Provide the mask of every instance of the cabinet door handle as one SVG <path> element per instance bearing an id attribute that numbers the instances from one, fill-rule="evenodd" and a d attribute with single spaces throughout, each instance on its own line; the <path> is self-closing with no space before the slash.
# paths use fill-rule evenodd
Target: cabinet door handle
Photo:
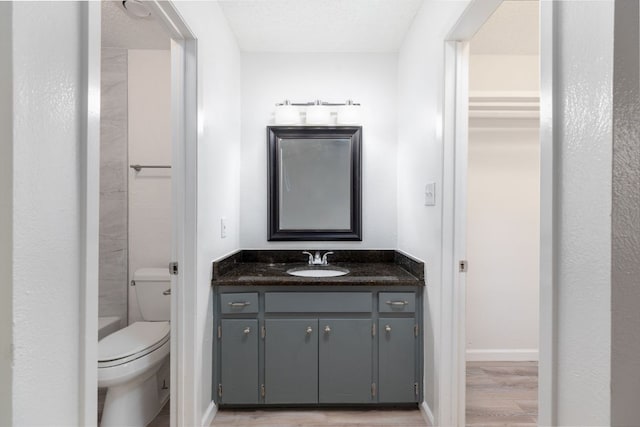
<path id="1" fill-rule="evenodd" d="M 235 308 L 236 307 L 240 308 L 245 307 L 250 305 L 250 303 L 249 301 L 246 301 L 242 302 L 229 302 L 228 305 Z"/>
<path id="2" fill-rule="evenodd" d="M 324 328 L 324 332 L 327 333 L 331 332 L 331 329 L 329 325 L 326 325 Z"/>
<path id="3" fill-rule="evenodd" d="M 404 301 L 397 300 L 395 301 L 386 301 L 386 304 L 393 306 L 404 306 L 409 304 L 408 301 L 404 300 Z"/>
<path id="4" fill-rule="evenodd" d="M 387 332 L 391 332 L 391 326 L 389 325 L 385 325 L 385 331 Z"/>
<path id="5" fill-rule="evenodd" d="M 306 334 L 311 334 L 313 330 L 311 326 L 308 326 L 306 329 Z"/>
<path id="6" fill-rule="evenodd" d="M 249 335 L 251 331 L 250 327 L 246 327 L 245 329 L 244 327 L 243 333 L 247 335 L 248 333 Z"/>

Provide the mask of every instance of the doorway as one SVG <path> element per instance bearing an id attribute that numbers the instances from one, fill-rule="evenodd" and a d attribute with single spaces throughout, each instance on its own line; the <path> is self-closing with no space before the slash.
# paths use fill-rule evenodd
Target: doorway
<path id="1" fill-rule="evenodd" d="M 466 273 L 465 352 L 466 363 L 465 416 L 467 426 L 489 426 L 509 423 L 532 427 L 537 425 L 538 353 L 539 321 L 540 177 L 538 7 L 537 1 L 506 2 L 502 3 L 469 42 L 469 109 L 468 154 L 466 188 L 466 259 L 469 267 Z"/>
<path id="2" fill-rule="evenodd" d="M 451 376 L 454 380 L 451 395 L 451 414 L 446 413 L 441 422 L 459 426 L 465 425 L 466 393 L 466 370 L 468 339 L 467 304 L 473 304 L 469 289 L 473 282 L 472 270 L 480 267 L 477 262 L 466 262 L 473 252 L 467 225 L 469 183 L 470 157 L 478 154 L 470 145 L 473 138 L 488 139 L 492 141 L 522 139 L 515 134 L 513 129 L 496 134 L 496 129 L 511 123 L 510 127 L 524 129 L 529 135 L 523 138 L 535 145 L 536 135 L 530 132 L 539 132 L 539 176 L 537 180 L 539 191 L 539 225 L 536 239 L 539 246 L 537 290 L 539 301 L 537 322 L 538 348 L 529 344 L 500 349 L 498 345 L 472 348 L 471 358 L 526 359 L 534 359 L 537 349 L 539 363 L 538 392 L 530 392 L 529 397 L 537 395 L 537 423 L 544 425 L 553 425 L 553 373 L 552 369 L 553 321 L 553 187 L 553 157 L 550 117 L 552 102 L 548 78 L 552 59 L 549 39 L 543 36 L 544 31 L 537 32 L 538 25 L 533 25 L 540 54 L 540 67 L 534 66 L 532 71 L 540 70 L 540 77 L 534 78 L 543 88 L 535 93 L 525 88 L 507 93 L 508 86 L 473 91 L 471 87 L 479 83 L 471 81 L 469 72 L 474 63 L 472 48 L 474 35 L 482 32 L 481 27 L 494 16 L 506 24 L 513 22 L 513 16 L 506 18 L 498 13 L 502 4 L 512 8 L 528 4 L 538 15 L 541 29 L 552 24 L 552 9 L 542 2 L 495 1 L 472 1 L 458 22 L 453 26 L 445 46 L 445 103 L 444 107 L 445 169 L 444 191 L 451 191 L 452 197 L 444 207 L 445 216 L 452 215 L 451 229 L 445 229 L 443 248 L 443 272 L 449 271 L 452 289 L 442 300 L 443 307 L 452 307 L 452 318 L 443 317 L 443 326 L 453 332 L 453 339 L 444 338 L 441 357 L 453 359 Z M 495 62 L 498 58 L 486 58 L 493 66 L 488 68 L 487 81 L 496 79 L 499 69 Z M 523 76 L 516 73 L 498 79 L 503 86 L 511 84 Z M 506 39 L 508 44 L 513 42 L 516 35 L 524 30 L 521 22 Z M 504 332 L 512 325 L 505 319 L 498 323 Z M 526 124 L 535 109 L 537 124 Z M 533 415 L 535 407 L 529 405 L 524 412 Z M 503 156 L 499 150 L 490 159 L 494 164 L 496 155 Z M 448 394 L 446 389 L 441 391 L 441 400 Z M 529 248 L 529 253 L 535 253 L 535 248 Z M 536 207 L 530 205 L 527 213 Z M 501 300 L 505 294 L 498 293 Z"/>
<path id="3" fill-rule="evenodd" d="M 171 85 L 170 38 L 158 20 L 145 8 L 136 3 L 137 9 L 132 9 L 129 2 L 101 1 L 102 36 L 101 41 L 101 91 L 99 277 L 98 326 L 99 358 L 105 348 L 117 345 L 115 339 L 128 331 L 135 322 L 170 321 L 170 295 L 163 295 L 171 288 L 168 266 L 171 256 L 172 200 L 171 157 Z M 146 420 L 154 416 L 151 426 L 168 426 L 170 417 L 168 400 L 170 387 L 169 359 L 164 355 L 164 362 L 154 374 L 157 378 L 157 388 L 146 393 L 156 395 L 148 405 L 148 415 L 139 415 Z M 99 376 L 98 403 L 98 422 L 102 424 L 106 413 L 111 417 L 110 405 L 107 388 Z M 145 298 L 141 290 L 154 292 Z M 146 303 L 152 296 L 155 302 L 151 305 Z"/>
<path id="4" fill-rule="evenodd" d="M 171 163 L 162 162 L 159 166 L 170 166 L 171 181 L 164 184 L 164 193 L 168 192 L 170 217 L 165 232 L 170 241 L 167 259 L 176 265 L 171 274 L 170 375 L 170 405 L 164 410 L 171 415 L 164 416 L 159 425 L 191 425 L 201 415 L 187 404 L 197 392 L 197 383 L 191 359 L 196 340 L 190 332 L 193 321 L 188 315 L 196 302 L 194 287 L 185 287 L 183 283 L 192 283 L 195 275 L 196 196 L 197 96 L 196 39 L 171 2 L 149 2 L 145 4 L 157 30 L 164 34 L 168 56 L 164 61 L 170 70 L 170 82 L 167 92 L 170 107 L 164 120 L 169 123 L 168 147 L 164 155 Z M 100 127 L 100 67 L 103 7 L 122 6 L 122 2 L 100 2 L 87 4 L 86 76 L 88 85 L 87 106 L 87 135 L 85 191 L 86 212 L 85 237 L 85 272 L 87 284 L 83 309 L 85 332 L 81 341 L 84 350 L 83 383 L 83 425 L 96 425 L 98 408 L 96 396 L 97 382 L 97 343 L 96 338 L 98 326 L 99 263 Z M 132 320 L 128 308 L 124 315 L 128 320 L 120 319 L 118 327 Z M 140 172 L 127 162 L 125 168 L 127 174 Z M 131 24 L 148 18 L 128 16 Z M 169 168 L 149 168 L 160 169 L 166 174 Z M 170 271 L 166 263 L 163 268 Z"/>

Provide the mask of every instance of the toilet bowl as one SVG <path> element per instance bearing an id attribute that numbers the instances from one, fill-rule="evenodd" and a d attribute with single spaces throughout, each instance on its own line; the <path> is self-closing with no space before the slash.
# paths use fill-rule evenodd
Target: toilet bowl
<path id="1" fill-rule="evenodd" d="M 170 335 L 169 310 L 170 298 L 167 292 L 170 283 L 168 269 L 142 269 L 135 272 L 134 279 L 138 301 L 144 321 L 134 323 L 107 336 L 98 342 L 98 387 L 107 388 L 107 392 L 100 425 L 102 427 L 129 426 L 144 427 L 154 419 L 169 398 L 169 369 Z"/>

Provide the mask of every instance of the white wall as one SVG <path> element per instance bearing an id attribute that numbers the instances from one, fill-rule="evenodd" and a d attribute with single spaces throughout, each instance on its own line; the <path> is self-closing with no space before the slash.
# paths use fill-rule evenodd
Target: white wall
<path id="1" fill-rule="evenodd" d="M 611 272 L 612 146 L 613 17 L 614 1 L 578 2 L 554 2 L 555 16 L 553 32 L 554 42 L 554 144 L 558 175 L 554 184 L 558 206 L 556 214 L 556 276 L 555 291 L 556 307 L 555 366 L 557 425 L 601 426 L 610 424 L 611 334 Z"/>
<path id="2" fill-rule="evenodd" d="M 127 168 L 128 182 L 129 222 L 128 227 L 129 262 L 129 283 L 133 278 L 136 270 L 140 268 L 153 267 L 167 268 L 170 261 L 171 233 L 172 222 L 171 209 L 172 204 L 171 169 L 143 169 L 139 172 L 129 168 L 129 164 L 153 165 L 171 165 L 172 152 L 171 129 L 171 83 L 170 50 L 149 50 L 129 49 L 128 54 L 128 160 Z M 135 287 L 128 286 L 129 292 L 129 324 L 141 319 L 141 315 L 137 302 Z"/>
<path id="3" fill-rule="evenodd" d="M 498 91 L 502 92 L 507 91 L 534 91 L 536 92 L 540 90 L 540 81 L 539 77 L 540 59 L 538 55 L 501 55 L 478 54 L 469 56 L 469 87 L 471 92 L 484 91 Z M 471 43 L 473 46 L 473 38 Z"/>
<path id="4" fill-rule="evenodd" d="M 80 155 L 84 137 L 80 134 L 82 118 L 86 113 L 82 107 L 82 45 L 86 36 L 82 30 L 83 12 L 87 5 L 79 2 L 46 2 L 40 3 L 14 2 L 13 6 L 13 88 L 14 92 L 13 129 L 13 349 L 13 425 L 24 426 L 78 425 L 80 410 L 80 367 L 83 363 L 79 346 L 81 294 L 81 218 Z"/>
<path id="5" fill-rule="evenodd" d="M 396 136 L 397 58 L 396 54 L 315 54 L 311 53 L 299 54 L 243 53 L 242 60 L 242 149 L 240 244 L 242 248 L 394 248 L 396 244 Z M 294 102 L 305 102 L 317 99 L 332 102 L 343 102 L 350 98 L 362 104 L 363 143 L 362 147 L 363 201 L 363 242 L 267 242 L 267 163 L 266 126 L 273 123 L 275 103 L 288 99 Z"/>
<path id="6" fill-rule="evenodd" d="M 467 360 L 538 360 L 539 230 L 540 198 L 539 130 L 535 128 L 505 128 L 470 128 L 469 135 L 467 205 L 467 257 L 469 268 L 466 279 L 467 293 L 466 330 Z"/>
<path id="7" fill-rule="evenodd" d="M 539 312 L 539 264 L 540 170 L 539 121 L 534 119 L 508 120 L 497 114 L 495 119 L 470 119 L 467 188 L 467 258 L 470 267 L 466 277 L 467 294 L 466 309 L 466 334 L 467 360 L 538 360 Z M 469 89 L 471 93 L 499 94 L 540 93 L 539 55 L 498 55 L 480 54 L 469 57 Z M 475 37 L 471 42 L 471 51 L 474 45 Z"/>
<path id="8" fill-rule="evenodd" d="M 13 242 L 12 237 L 13 217 L 12 213 L 13 205 L 13 107 L 12 44 L 12 3 L 0 3 L 0 56 L 4 60 L 0 62 L 0 142 L 0 199 L 0 426 L 11 426 L 12 414 L 12 276 L 12 250 Z"/>
<path id="9" fill-rule="evenodd" d="M 175 2 L 176 7 L 198 39 L 198 102 L 199 118 L 198 149 L 198 202 L 197 283 L 188 285 L 197 287 L 198 304 L 193 315 L 197 317 L 199 343 L 195 353 L 202 356 L 198 368 L 201 372 L 201 395 L 198 403 L 204 414 L 211 402 L 213 315 L 211 288 L 211 262 L 239 248 L 238 226 L 240 195 L 240 142 L 241 56 L 235 39 L 218 4 L 214 2 Z M 219 217 L 225 217 L 230 221 L 227 239 L 221 239 L 219 228 Z"/>
<path id="10" fill-rule="evenodd" d="M 399 53 L 398 68 L 398 182 L 397 186 L 398 214 L 398 248 L 425 261 L 427 286 L 425 294 L 425 324 L 423 329 L 425 341 L 425 399 L 437 420 L 439 416 L 437 394 L 438 387 L 440 295 L 442 286 L 441 255 L 442 223 L 441 197 L 443 167 L 442 124 L 444 49 L 444 39 L 467 5 L 468 1 L 425 2 L 414 20 Z M 436 182 L 436 206 L 430 207 L 424 206 L 424 185 L 428 182 Z"/>

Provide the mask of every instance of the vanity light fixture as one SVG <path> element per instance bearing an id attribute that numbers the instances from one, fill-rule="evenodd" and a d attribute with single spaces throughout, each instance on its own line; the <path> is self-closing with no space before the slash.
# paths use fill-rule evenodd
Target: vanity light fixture
<path id="1" fill-rule="evenodd" d="M 345 105 L 338 107 L 337 116 L 337 124 L 342 125 L 350 125 L 359 124 L 361 120 L 360 113 L 360 105 L 355 103 L 351 100 L 347 100 Z"/>
<path id="2" fill-rule="evenodd" d="M 282 103 L 276 105 L 275 114 L 275 123 L 279 125 L 296 125 L 300 123 L 300 114 L 297 107 L 291 104 L 290 100 L 286 100 Z"/>
<path id="3" fill-rule="evenodd" d="M 293 103 L 288 100 L 276 104 L 275 117 L 275 125 L 296 125 L 300 124 L 300 111 L 295 107 L 306 107 L 305 122 L 306 125 L 332 125 L 332 115 L 336 114 L 336 119 L 335 123 L 338 125 L 358 125 L 361 121 L 361 111 L 360 104 L 348 99 L 345 103 L 331 103 L 318 100 L 313 102 L 299 103 Z"/>
<path id="4" fill-rule="evenodd" d="M 306 113 L 306 124 L 311 125 L 326 125 L 330 124 L 331 118 L 331 112 L 328 106 L 323 104 L 320 100 L 316 100 L 314 104 L 308 107 Z"/>

